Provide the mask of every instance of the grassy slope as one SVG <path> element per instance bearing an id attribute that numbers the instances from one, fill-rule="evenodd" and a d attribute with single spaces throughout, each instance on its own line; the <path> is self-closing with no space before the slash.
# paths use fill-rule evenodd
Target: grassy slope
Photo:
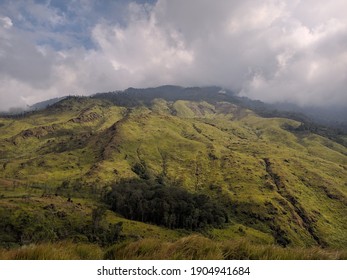
<path id="1" fill-rule="evenodd" d="M 347 248 L 347 212 L 346 207 L 347 149 L 325 138 L 310 134 L 294 134 L 284 129 L 284 125 L 299 126 L 297 122 L 286 119 L 264 119 L 249 111 L 228 103 L 211 104 L 200 102 L 154 100 L 151 107 L 124 108 L 112 106 L 108 102 L 86 99 L 64 100 L 50 110 L 41 111 L 22 119 L 0 119 L 0 123 L 4 124 L 0 129 L 0 193 L 4 196 L 0 201 L 2 207 L 24 207 L 20 197 L 29 194 L 34 200 L 25 204 L 34 211 L 44 198 L 39 198 L 43 192 L 53 192 L 66 180 L 79 182 L 83 186 L 81 190 L 70 194 L 79 196 L 83 206 L 83 191 L 87 188 L 97 189 L 109 182 L 137 177 L 131 168 L 136 162 L 144 163 L 152 177 L 159 176 L 183 186 L 191 191 L 200 191 L 216 197 L 221 191 L 230 196 L 232 203 L 232 222 L 227 228 L 210 231 L 208 235 L 213 239 L 224 240 L 242 237 L 261 243 L 283 242 L 283 238 L 289 241 L 291 246 L 311 246 L 320 245 L 341 248 Z M 144 226 L 139 223 L 123 220 L 126 235 L 155 236 L 163 240 L 173 240 L 184 234 L 152 226 Z M 107 217 L 114 222 L 123 219 L 109 212 Z M 91 204 L 85 212 L 91 211 Z"/>

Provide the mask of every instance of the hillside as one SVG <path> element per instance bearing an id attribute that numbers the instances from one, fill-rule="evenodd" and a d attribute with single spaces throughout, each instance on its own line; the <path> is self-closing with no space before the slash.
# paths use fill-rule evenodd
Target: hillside
<path id="1" fill-rule="evenodd" d="M 117 258 L 131 246 L 144 246 L 141 242 L 157 240 L 165 247 L 189 238 L 210 244 L 221 244 L 218 250 L 225 250 L 227 242 L 245 242 L 251 246 L 280 246 L 276 250 L 299 250 L 309 247 L 343 251 L 347 249 L 347 147 L 330 139 L 314 133 L 298 120 L 277 117 L 265 118 L 244 107 L 235 96 L 218 88 L 183 88 L 166 86 L 154 89 L 129 89 L 124 92 L 98 94 L 92 97 L 68 97 L 44 109 L 18 116 L 0 118 L 0 245 L 4 248 L 16 248 L 23 245 L 50 242 L 92 243 Z M 162 258 L 189 258 L 185 256 L 166 255 Z M 321 258 L 330 258 L 328 253 L 322 253 Z M 153 211 L 153 207 L 160 210 L 161 215 Z M 90 258 L 106 257 L 101 254 Z M 346 139 L 346 135 L 339 135 L 340 139 Z M 143 258 L 157 256 L 153 253 Z M 266 258 L 263 254 L 254 258 Z"/>

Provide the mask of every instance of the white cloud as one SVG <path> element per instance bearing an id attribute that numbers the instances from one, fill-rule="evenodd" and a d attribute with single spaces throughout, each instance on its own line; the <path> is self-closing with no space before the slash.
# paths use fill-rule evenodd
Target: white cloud
<path id="1" fill-rule="evenodd" d="M 85 0 L 86 5 L 77 11 L 80 1 L 75 1 L 71 4 L 79 18 L 88 18 L 92 21 L 89 35 L 96 47 L 91 49 L 73 42 L 73 31 L 61 32 L 58 27 L 76 19 L 47 4 L 35 3 L 27 12 L 40 18 L 34 23 L 25 18 L 21 21 L 41 25 L 37 34 L 18 27 L 13 19 L 17 7 L 12 3 L 8 13 L 0 17 L 0 87 L 1 109 L 14 105 L 21 100 L 33 102 L 52 97 L 72 93 L 87 94 L 131 87 L 144 87 L 164 84 L 195 85 L 216 85 L 241 91 L 243 95 L 268 101 L 290 101 L 300 104 L 347 104 L 346 88 L 347 82 L 347 19 L 345 15 L 347 2 L 343 0 L 330 1 L 316 0 L 299 1 L 279 0 L 210 1 L 206 0 L 177 1 L 160 0 L 154 5 L 130 3 L 122 13 L 122 23 L 111 17 L 94 17 L 92 4 L 96 1 Z M 53 39 L 57 41 L 69 40 L 68 46 L 56 51 L 53 45 L 39 43 L 40 39 Z"/>
<path id="2" fill-rule="evenodd" d="M 139 5 L 131 4 L 135 14 L 131 14 L 131 18 L 137 18 L 130 21 L 126 27 L 122 27 L 118 25 L 111 26 L 106 23 L 98 23 L 92 31 L 92 38 L 99 48 L 92 55 L 88 54 L 85 58 L 86 63 L 95 60 L 95 65 L 101 62 L 104 66 L 104 70 L 105 79 L 109 79 L 109 90 L 134 86 L 149 86 L 154 84 L 171 83 L 175 83 L 176 76 L 180 68 L 188 67 L 192 64 L 194 59 L 193 54 L 190 50 L 186 48 L 185 44 L 179 33 L 174 30 L 162 30 L 156 20 L 155 15 L 151 10 L 149 16 L 141 13 L 141 7 L 136 7 Z"/>
<path id="3" fill-rule="evenodd" d="M 284 3 L 276 3 L 272 1 L 255 2 L 254 2 L 243 5 L 236 10 L 231 13 L 228 28 L 231 33 L 235 33 L 248 31 L 253 30 L 259 30 L 269 28 L 277 20 L 286 16 L 285 7 Z"/>
<path id="4" fill-rule="evenodd" d="M 3 28 L 8 29 L 12 27 L 13 25 L 12 20 L 8 17 L 0 17 L 0 23 Z"/>

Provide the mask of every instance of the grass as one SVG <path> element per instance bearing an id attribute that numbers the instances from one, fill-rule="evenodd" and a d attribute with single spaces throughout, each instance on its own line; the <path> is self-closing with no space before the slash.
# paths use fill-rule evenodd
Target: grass
<path id="1" fill-rule="evenodd" d="M 85 98 L 71 98 L 48 110 L 40 111 L 19 119 L 0 119 L 0 172 L 0 208 L 17 207 L 36 212 L 48 204 L 48 198 L 40 198 L 43 193 L 53 194 L 66 180 L 70 183 L 63 196 L 71 197 L 85 206 L 83 217 L 71 216 L 74 220 L 87 219 L 93 207 L 97 205 L 104 187 L 116 181 L 138 177 L 132 170 L 135 163 L 144 162 L 152 179 L 159 177 L 192 191 L 215 197 L 225 196 L 231 199 L 230 212 L 231 224 L 223 229 L 213 229 L 205 234 L 212 239 L 198 239 L 208 247 L 218 243 L 217 249 L 211 249 L 211 255 L 223 259 L 227 253 L 233 256 L 233 244 L 226 245 L 230 239 L 237 243 L 243 237 L 252 247 L 248 253 L 248 243 L 242 244 L 246 257 L 285 256 L 285 252 L 300 259 L 300 248 L 319 245 L 312 234 L 316 235 L 328 249 L 347 249 L 347 210 L 346 206 L 347 148 L 318 135 L 293 133 L 285 129 L 286 125 L 299 126 L 297 121 L 279 118 L 264 119 L 249 111 L 226 102 L 214 104 L 181 100 L 174 103 L 156 99 L 150 107 L 140 106 L 133 108 L 116 107 L 105 101 Z M 113 213 L 107 212 L 107 221 L 114 223 L 122 221 L 124 234 L 131 240 L 142 239 L 134 242 L 118 244 L 126 255 L 138 246 L 148 246 L 152 253 L 139 253 L 139 257 L 152 257 L 161 254 L 175 258 L 194 257 L 194 247 L 186 247 L 184 239 L 177 243 L 186 233 L 126 220 Z M 329 258 L 330 250 L 305 249 L 305 253 Z M 289 250 L 270 245 L 282 238 L 289 240 Z M 59 202 L 59 197 L 50 200 L 63 210 L 66 200 Z M 271 162 L 272 175 L 266 170 L 265 157 Z M 175 246 L 187 253 L 183 256 L 174 250 Z M 35 133 L 30 136 L 22 136 L 27 129 Z M 159 246 L 155 240 L 161 240 Z M 339 252 L 336 258 L 343 256 Z M 275 177 L 279 178 L 276 186 Z"/>
<path id="2" fill-rule="evenodd" d="M 265 245 L 253 244 L 246 239 L 242 239 L 226 241 L 221 241 L 217 242 L 202 236 L 196 235 L 191 235 L 180 239 L 175 242 L 168 242 L 160 243 L 154 239 L 146 239 L 126 244 L 122 244 L 109 249 L 106 254 L 106 257 L 112 259 L 163 259 L 204 260 L 260 260 L 311 260 L 328 259 L 332 260 L 341 259 L 345 260 L 347 257 L 347 250 L 325 250 L 317 247 L 309 248 L 284 248 L 273 245 Z"/>
<path id="3" fill-rule="evenodd" d="M 103 255 L 102 249 L 99 246 L 91 244 L 79 244 L 68 242 L 60 242 L 62 243 L 44 244 L 24 246 L 20 248 L 8 250 L 0 249 L 0 259 L 5 260 L 93 260 L 102 259 Z"/>
<path id="4" fill-rule="evenodd" d="M 68 242 L 59 242 L 61 243 L 31 245 L 9 250 L 0 249 L 0 259 L 13 260 L 89 260 L 107 259 L 128 260 L 259 260 L 257 259 L 267 260 L 347 260 L 347 250 L 327 250 L 316 247 L 310 248 L 284 248 L 273 245 L 260 245 L 254 244 L 245 239 L 225 241 L 215 241 L 199 235 L 190 235 L 173 242 L 160 241 L 157 239 L 149 238 L 136 241 L 128 241 L 104 248 L 91 244 L 84 244 Z"/>

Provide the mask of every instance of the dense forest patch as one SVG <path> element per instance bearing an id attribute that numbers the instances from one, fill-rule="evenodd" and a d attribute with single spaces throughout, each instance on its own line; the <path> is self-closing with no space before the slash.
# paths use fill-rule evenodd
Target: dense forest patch
<path id="1" fill-rule="evenodd" d="M 160 225 L 173 229 L 178 228 L 182 228 L 193 231 L 202 229 L 208 226 L 219 227 L 228 222 L 229 219 L 226 206 L 218 203 L 206 195 L 202 194 L 190 193 L 186 190 L 182 188 L 149 183 L 143 180 L 134 180 L 130 181 L 124 181 L 113 186 L 111 191 L 106 196 L 106 202 L 110 205 L 111 209 L 129 219 Z"/>

